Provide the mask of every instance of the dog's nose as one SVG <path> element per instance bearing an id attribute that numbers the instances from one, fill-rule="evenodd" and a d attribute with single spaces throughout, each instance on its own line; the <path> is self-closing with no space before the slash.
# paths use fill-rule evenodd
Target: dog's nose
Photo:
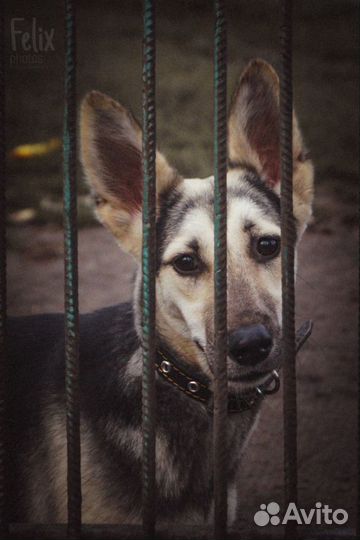
<path id="1" fill-rule="evenodd" d="M 272 339 L 268 330 L 261 323 L 256 325 L 252 325 L 240 327 L 229 335 L 229 354 L 232 359 L 243 365 L 254 365 L 264 360 L 269 354 L 272 347 Z"/>

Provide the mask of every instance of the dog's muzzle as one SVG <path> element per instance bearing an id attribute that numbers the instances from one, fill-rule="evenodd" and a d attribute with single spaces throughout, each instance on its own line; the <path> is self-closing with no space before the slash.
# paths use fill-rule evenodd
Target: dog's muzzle
<path id="1" fill-rule="evenodd" d="M 213 393 L 210 388 L 211 381 L 204 377 L 197 375 L 193 375 L 183 368 L 176 359 L 163 351 L 158 351 L 156 362 L 156 367 L 160 375 L 175 387 L 191 398 L 205 405 L 208 412 L 212 415 L 213 409 Z M 257 404 L 267 395 L 276 393 L 280 387 L 280 378 L 277 370 L 281 368 L 282 361 L 281 350 L 277 354 L 277 360 L 278 368 L 271 371 L 263 383 L 250 390 L 244 391 L 243 393 L 233 394 L 229 393 L 228 400 L 228 413 L 242 412 L 250 409 Z M 306 321 L 296 333 L 295 352 L 298 352 L 311 334 L 313 326 L 312 321 Z"/>

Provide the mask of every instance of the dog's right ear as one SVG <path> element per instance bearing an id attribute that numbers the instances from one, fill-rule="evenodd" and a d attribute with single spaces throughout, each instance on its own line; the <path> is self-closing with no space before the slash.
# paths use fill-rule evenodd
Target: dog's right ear
<path id="1" fill-rule="evenodd" d="M 255 169 L 259 176 L 268 187 L 280 193 L 280 119 L 279 96 L 280 92 L 279 79 L 273 68 L 265 61 L 258 59 L 250 62 L 242 73 L 232 99 L 228 124 L 229 138 L 229 159 L 233 166 L 245 166 Z M 313 195 L 313 167 L 304 143 L 295 112 L 293 110 L 293 183 L 294 213 L 298 227 L 298 238 L 300 236 L 310 218 Z"/>
<path id="2" fill-rule="evenodd" d="M 142 239 L 142 185 L 143 181 L 142 160 L 142 132 L 138 123 L 132 115 L 118 103 L 102 93 L 93 91 L 86 96 L 81 106 L 81 159 L 86 176 L 94 194 L 97 217 L 114 235 L 125 250 L 133 254 L 136 258 L 140 258 Z M 157 190 L 158 195 L 176 183 L 178 178 L 176 172 L 171 168 L 162 154 L 157 152 L 156 160 Z"/>

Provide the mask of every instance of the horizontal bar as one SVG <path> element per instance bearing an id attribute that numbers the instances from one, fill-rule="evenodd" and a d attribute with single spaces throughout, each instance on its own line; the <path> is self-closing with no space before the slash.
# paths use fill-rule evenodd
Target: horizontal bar
<path id="1" fill-rule="evenodd" d="M 83 525 L 81 539 L 86 540 L 146 540 L 141 526 L 133 525 Z M 64 540 L 67 528 L 65 524 L 51 524 L 47 525 L 25 524 L 12 524 L 10 527 L 10 534 L 8 538 L 16 540 L 37 538 L 37 540 Z M 156 533 L 157 540 L 205 540 L 207 537 L 207 529 L 201 527 L 193 526 L 186 527 L 159 527 Z M 354 528 L 341 528 L 331 529 L 320 532 L 310 527 L 301 533 L 299 532 L 299 540 L 357 540 Z M 228 540 L 267 540 L 279 540 L 280 527 L 276 527 L 274 531 L 270 531 L 265 533 L 260 531 L 255 535 L 253 531 L 246 533 L 237 531 L 230 529 L 228 532 Z"/>

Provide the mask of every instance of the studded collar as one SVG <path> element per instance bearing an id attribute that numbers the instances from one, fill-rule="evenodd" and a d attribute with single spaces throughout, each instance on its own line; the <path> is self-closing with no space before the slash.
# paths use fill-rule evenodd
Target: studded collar
<path id="1" fill-rule="evenodd" d="M 189 397 L 203 404 L 211 415 L 213 411 L 213 393 L 210 387 L 210 381 L 199 374 L 193 375 L 181 366 L 174 356 L 162 350 L 158 350 L 156 358 L 156 367 L 159 374 L 167 381 Z M 280 382 L 278 371 L 274 369 L 263 383 L 252 390 L 239 394 L 228 394 L 228 413 L 236 413 L 243 412 L 250 409 L 260 402 L 267 395 L 276 393 L 280 387 Z M 312 321 L 307 321 L 296 331 L 296 354 L 311 334 L 313 325 Z M 281 354 L 279 351 L 278 358 L 279 368 L 281 365 Z"/>

